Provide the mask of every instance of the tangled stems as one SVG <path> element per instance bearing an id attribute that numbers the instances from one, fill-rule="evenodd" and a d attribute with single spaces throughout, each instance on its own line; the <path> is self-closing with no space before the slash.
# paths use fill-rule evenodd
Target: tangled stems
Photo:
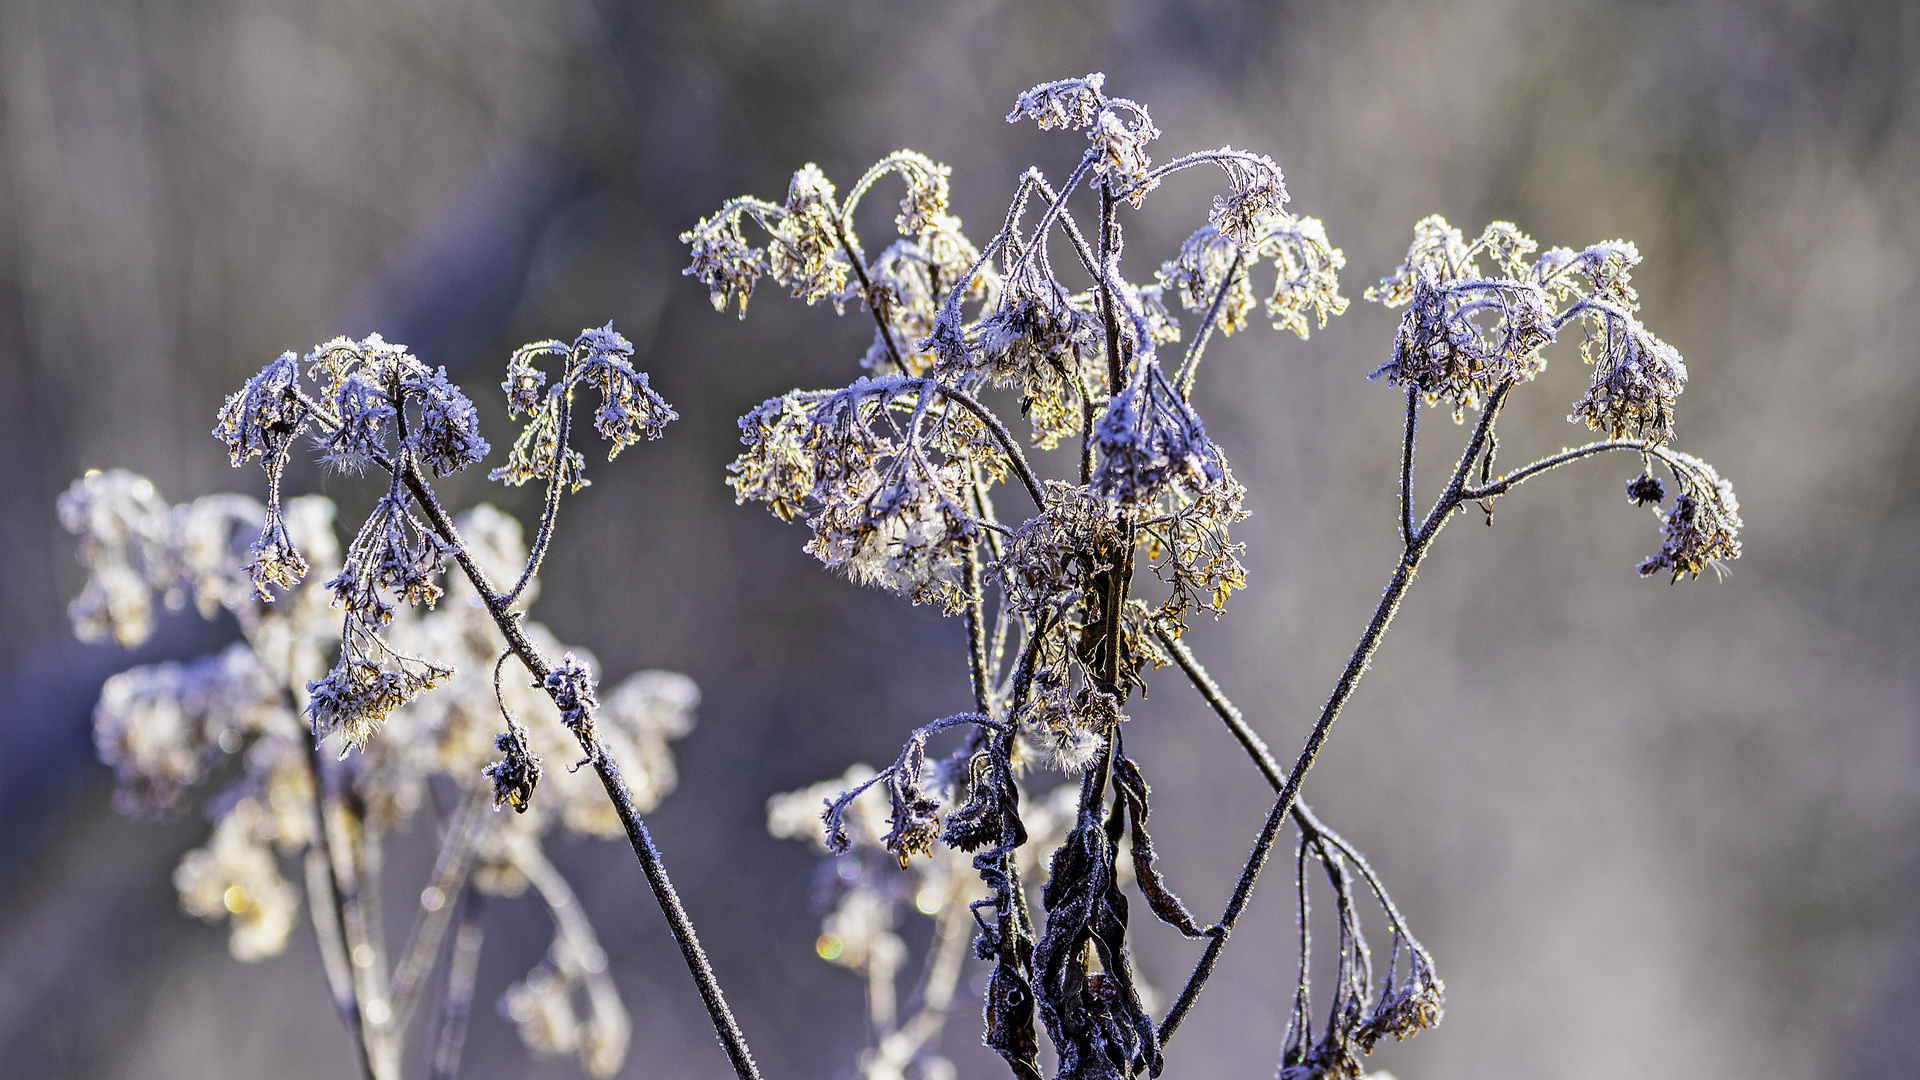
<path id="1" fill-rule="evenodd" d="M 1464 500 L 1462 489 L 1466 477 L 1487 444 L 1498 413 L 1513 383 L 1502 382 L 1490 397 L 1447 486 L 1423 523 L 1407 537 L 1401 559 L 1320 715 L 1279 791 L 1214 935 L 1175 1002 L 1159 1026 L 1163 1044 L 1179 1026 L 1213 972 L 1228 937 L 1249 902 L 1255 882 L 1268 859 L 1282 823 L 1290 816 L 1306 773 L 1311 768 L 1330 731 L 1372 659 L 1434 537 Z M 1403 460 L 1410 460 L 1414 427 L 1408 425 Z M 1187 671 L 1191 679 L 1198 665 Z"/>
<path id="2" fill-rule="evenodd" d="M 1660 513 L 1666 539 L 1640 573 L 1692 574 L 1739 554 L 1737 500 L 1709 464 L 1665 447 L 1685 371 L 1679 353 L 1645 331 L 1626 273 L 1640 258 L 1623 240 L 1546 252 L 1511 224 L 1496 222 L 1472 243 L 1437 216 L 1419 222 L 1405 264 L 1366 295 L 1406 311 L 1389 362 L 1375 371 L 1406 394 L 1396 519 L 1400 559 L 1292 769 L 1284 771 L 1179 640 L 1194 609 L 1217 614 L 1247 579 L 1228 528 L 1244 518 L 1242 489 L 1193 408 L 1192 388 L 1209 339 L 1245 328 L 1255 300 L 1247 275 L 1265 258 L 1277 272 L 1266 313 L 1301 337 L 1347 307 L 1337 279 L 1346 259 L 1317 220 L 1287 214 L 1284 180 L 1273 159 L 1225 146 L 1153 167 L 1146 145 L 1159 136 L 1142 105 L 1105 95 L 1099 73 L 1041 84 L 1021 94 L 1009 119 L 1084 132 L 1090 145 L 1057 191 L 1037 168 L 1022 172 L 1004 226 L 979 250 L 944 216 L 946 170 L 907 150 L 871 169 L 842 204 L 816 165 L 795 173 L 785 207 L 740 198 L 682 236 L 717 309 L 743 298 L 767 269 L 800 300 L 861 300 L 880 329 L 851 386 L 772 397 L 740 420 L 744 451 L 729 470 L 738 501 L 762 500 L 784 521 L 806 512 L 810 553 L 848 577 L 964 618 L 975 722 L 984 727 L 926 784 L 923 726 L 894 765 L 777 798 L 768 827 L 846 860 L 853 849 L 944 888 L 968 852 L 991 897 L 976 903 L 976 956 L 996 963 L 986 991 L 984 1038 L 1021 1080 L 1038 1080 L 1038 1013 L 1067 1080 L 1106 1080 L 1164 1068 L 1160 1050 L 1203 990 L 1287 819 L 1299 826 L 1302 905 L 1309 861 L 1318 861 L 1340 901 L 1339 976 L 1326 1031 L 1313 1040 L 1305 955 L 1281 1067 L 1284 1080 L 1361 1075 L 1360 1053 L 1438 1022 L 1444 988 L 1366 861 L 1298 801 L 1304 778 L 1370 662 L 1441 527 L 1467 502 L 1489 503 L 1535 475 L 1610 449 L 1634 449 L 1665 465 L 1682 487 L 1671 507 L 1649 471 L 1627 486 L 1630 500 Z M 1146 779 L 1122 747 L 1122 711 L 1146 667 L 1180 664 L 1269 780 L 1277 797 L 1219 923 L 1202 927 L 1154 868 Z M 1542 370 L 1541 349 L 1578 322 L 1594 380 L 1569 417 L 1607 436 L 1494 478 L 1495 422 L 1512 389 Z M 1121 199 L 1135 208 L 1168 174 L 1204 163 L 1221 167 L 1231 186 L 1149 286 L 1122 277 Z M 1129 832 L 1134 878 L 1157 919 L 1206 944 L 1191 978 L 1160 1024 L 1147 1018 L 1132 975 L 1118 845 Z M 896 959 L 895 899 L 844 860 L 842 899 L 824 929 L 862 937 L 826 959 L 865 972 L 879 1039 L 892 1027 Z M 1420 406 L 1441 401 L 1479 418 L 1436 500 L 1417 514 L 1414 484 Z M 1038 477 L 980 397 L 989 387 L 1013 391 L 1041 449 L 1078 437 L 1078 483 Z M 890 168 L 908 182 L 898 239 L 869 265 L 851 228 L 850 207 Z M 1362 881 L 1386 909 L 1394 944 L 1377 998 L 1354 899 Z M 1023 824 L 1015 755 L 1080 775 Z M 1053 848 L 1037 937 L 1020 895 L 1017 853 Z M 1014 528 L 997 520 L 986 493 L 1015 474 L 1040 512 Z M 1061 283 L 1046 249 L 1056 224 L 1092 283 L 1081 291 Z M 1129 596 L 1140 557 L 1172 591 L 1157 610 Z M 1170 301 L 1201 315 L 1175 372 L 1157 354 L 1182 336 Z M 832 799 L 818 833 L 798 813 L 825 788 L 854 789 Z M 1098 226 L 1082 232 L 1066 204 L 1077 190 L 1093 199 Z M 898 1075 L 902 1060 L 867 1056 L 860 1067 L 870 1080 Z M 774 236 L 766 250 L 747 246 L 738 228 L 749 217 Z M 885 778 L 894 817 L 875 793 L 857 813 L 852 800 Z M 986 630 L 984 589 L 1000 588 L 994 629 Z M 1006 640 L 1016 628 L 1025 642 L 1008 672 Z M 937 1076 L 947 1063 L 915 1056 L 918 1072 Z M 1045 200 L 1033 225 L 1022 220 L 1034 196 Z"/>
<path id="3" fill-rule="evenodd" d="M 636 806 L 633 793 L 591 724 L 592 701 L 567 703 L 585 709 L 585 722 L 570 725 L 614 806 L 650 886 L 697 985 L 720 1040 L 739 1080 L 758 1080 L 759 1074 L 744 1036 L 728 1004 L 687 913 L 665 869 L 662 856 Z M 550 678 L 557 666 L 528 636 L 510 595 L 501 592 L 465 545 L 455 525 L 409 455 L 403 453 L 396 456 L 376 455 L 374 461 L 397 477 L 461 569 L 506 642 L 508 649 L 559 706 L 562 690 Z M 316 421 L 324 428 L 337 428 L 339 422 L 315 402 L 307 401 Z M 549 523 L 559 496 L 551 492 L 542 523 Z"/>

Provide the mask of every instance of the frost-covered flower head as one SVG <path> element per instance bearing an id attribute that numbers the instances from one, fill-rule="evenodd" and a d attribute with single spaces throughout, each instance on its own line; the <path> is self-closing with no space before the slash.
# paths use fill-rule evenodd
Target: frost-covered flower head
<path id="1" fill-rule="evenodd" d="M 1367 298 L 1391 306 L 1408 305 L 1394 343 L 1393 358 L 1369 376 L 1417 389 L 1427 402 L 1450 400 L 1458 417 L 1469 408 L 1478 408 L 1498 386 L 1530 380 L 1545 366 L 1540 350 L 1553 339 L 1559 325 L 1537 265 L 1529 267 L 1518 260 L 1537 245 L 1508 223 L 1494 222 L 1472 245 L 1441 217 L 1433 216 L 1419 222 L 1406 259 L 1393 275 L 1367 291 Z M 1502 275 L 1486 277 L 1474 260 L 1485 253 L 1500 263 Z"/>
<path id="2" fill-rule="evenodd" d="M 528 421 L 510 451 L 505 465 L 489 473 L 489 478 L 517 486 L 539 478 L 575 491 L 587 486 L 584 455 L 571 446 L 569 435 L 573 395 L 580 388 L 598 391 L 600 403 L 594 414 L 595 429 L 609 444 L 609 461 L 630 445 L 660 437 L 666 424 L 679 416 L 650 385 L 649 376 L 633 366 L 634 346 L 610 325 L 583 330 L 571 345 L 553 339 L 523 346 L 510 357 L 504 388 L 511 417 L 528 416 Z M 559 357 L 562 367 L 558 378 L 550 382 L 539 364 L 543 357 Z"/>
<path id="3" fill-rule="evenodd" d="M 1661 509 L 1658 495 L 1648 486 L 1639 494 L 1629 493 L 1637 502 L 1651 504 L 1663 523 L 1663 543 L 1658 553 L 1639 564 L 1638 571 L 1644 577 L 1668 571 L 1672 582 L 1686 574 L 1697 578 L 1702 569 L 1711 566 L 1719 573 L 1723 562 L 1739 558 L 1742 548 L 1737 534 L 1743 526 L 1734 490 L 1709 463 L 1691 455 L 1668 450 L 1658 456 L 1668 467 L 1681 488 L 1669 509 Z"/>
<path id="4" fill-rule="evenodd" d="M 1196 411 L 1182 398 L 1151 355 L 1142 357 L 1128 386 L 1109 401 L 1104 415 L 1094 425 L 1092 435 L 1102 454 L 1092 480 L 1096 490 L 1125 504 L 1154 499 L 1175 484 L 1192 495 L 1210 491 L 1224 480 L 1218 453 L 1206 434 Z"/>

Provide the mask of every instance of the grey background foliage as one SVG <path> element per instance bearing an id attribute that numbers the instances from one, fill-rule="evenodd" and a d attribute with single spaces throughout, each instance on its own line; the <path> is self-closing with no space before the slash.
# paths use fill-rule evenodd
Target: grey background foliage
<path id="1" fill-rule="evenodd" d="M 17 1077 L 339 1077 L 352 1068 L 303 924 L 287 956 L 247 967 L 227 958 L 223 933 L 178 913 L 167 875 L 202 826 L 117 818 L 85 728 L 98 680 L 130 658 L 70 643 L 61 610 L 81 579 L 51 504 L 84 467 L 136 467 L 174 499 L 259 484 L 205 435 L 219 397 L 279 351 L 374 329 L 457 371 L 503 447 L 498 368 L 511 345 L 614 320 L 683 418 L 663 441 L 626 453 L 565 511 L 537 615 L 619 672 L 652 665 L 689 671 L 707 691 L 697 730 L 679 746 L 682 782 L 653 823 L 769 1076 L 837 1076 L 862 1040 L 857 980 L 811 956 L 810 856 L 763 833 L 764 797 L 893 754 L 908 727 L 966 702 L 959 628 L 819 572 L 796 529 L 732 504 L 721 482 L 740 411 L 778 391 L 846 381 L 871 332 L 763 290 L 746 324 L 712 314 L 673 237 L 732 193 L 781 194 L 792 168 L 813 159 L 844 184 L 880 154 L 908 145 L 953 165 L 957 210 L 983 238 L 1022 166 L 1068 167 L 1074 140 L 999 123 L 1017 91 L 1046 79 L 1104 69 L 1110 89 L 1149 104 L 1168 153 L 1231 142 L 1280 159 L 1300 212 L 1321 216 L 1348 256 L 1347 293 L 1393 269 L 1419 216 L 1440 211 L 1466 229 L 1509 217 L 1549 245 L 1636 240 L 1647 324 L 1688 357 L 1678 445 L 1716 462 L 1741 492 L 1747 551 L 1726 582 L 1667 587 L 1630 569 L 1657 544 L 1653 519 L 1624 503 L 1625 460 L 1561 473 L 1448 532 L 1305 793 L 1385 874 L 1449 983 L 1447 1022 L 1377 1059 L 1403 1077 L 1887 1077 L 1920 1074 L 1919 723 L 1914 605 L 1920 598 L 1920 11 L 1900 3 L 1397 0 L 1381 4 L 924 2 L 617 4 L 602 0 L 8 0 L 0 15 L 0 839 L 0 1062 Z M 1386 356 L 1395 316 L 1360 305 L 1307 343 L 1260 329 L 1216 344 L 1199 389 L 1202 412 L 1249 490 L 1249 590 L 1195 642 L 1277 750 L 1297 746 L 1393 563 L 1396 394 L 1362 378 Z M 1152 782 L 1169 873 L 1200 911 L 1217 910 L 1268 802 L 1257 776 L 1177 682 L 1161 676 L 1128 730 Z M 562 849 L 636 1017 L 630 1076 L 718 1076 L 726 1064 L 631 857 L 609 843 Z M 1268 882 L 1168 1062 L 1172 1076 L 1267 1075 L 1283 1031 L 1292 919 L 1284 887 Z M 1506 460 L 1579 440 L 1563 418 L 1585 374 L 1566 349 L 1509 410 Z M 546 931 L 532 905 L 491 907 L 482 1006 L 536 959 Z M 1185 180 L 1136 223 L 1128 268 L 1142 276 L 1199 220 L 1209 193 Z M 530 1061 L 506 1022 L 484 1013 L 469 1048 L 469 1075 L 577 1076 L 573 1063 Z M 170 622 L 141 658 L 195 655 L 229 632 L 188 618 Z M 1193 947 L 1143 930 L 1142 967 L 1156 986 L 1175 986 Z M 964 1010 L 946 1042 L 964 1077 L 999 1070 Z M 529 492 L 490 488 L 475 471 L 450 496 L 530 514 Z M 289 483 L 364 510 L 366 487 L 298 470 Z M 423 828 L 390 861 L 426 857 Z"/>

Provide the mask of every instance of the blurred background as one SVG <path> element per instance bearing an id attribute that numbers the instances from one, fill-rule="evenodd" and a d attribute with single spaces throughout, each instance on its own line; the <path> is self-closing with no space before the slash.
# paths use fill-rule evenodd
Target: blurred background
<path id="1" fill-rule="evenodd" d="M 1373 859 L 1448 981 L 1446 1023 L 1374 1058 L 1404 1079 L 1920 1076 L 1920 303 L 1920 8 L 1899 3 L 1423 0 L 1362 4 L 1217 0 L 614 3 L 610 0 L 12 0 L 0 5 L 0 738 L 0 1070 L 17 1077 L 344 1077 L 354 1068 L 303 917 L 287 955 L 249 966 L 228 957 L 225 931 L 182 915 L 168 877 L 205 822 L 138 823 L 115 815 L 87 725 L 102 677 L 134 662 L 204 653 L 232 630 L 178 617 L 135 655 L 73 642 L 63 612 L 83 580 L 52 503 L 84 468 L 136 468 L 172 499 L 263 487 L 259 470 L 231 471 L 208 429 L 220 398 L 280 351 L 376 330 L 456 372 L 480 406 L 498 457 L 509 438 L 496 384 L 511 346 L 614 320 L 683 420 L 608 466 L 567 509 L 535 615 L 618 674 L 648 666 L 687 671 L 706 691 L 697 729 L 676 747 L 681 783 L 651 822 L 769 1078 L 845 1076 L 865 1033 L 859 979 L 813 957 L 812 855 L 765 834 L 765 797 L 894 756 L 907 729 L 967 703 L 959 625 L 831 577 L 800 550 L 806 531 L 734 504 L 722 482 L 741 411 L 777 392 L 849 381 L 872 328 L 762 289 L 745 324 L 713 313 L 674 236 L 735 193 L 781 198 L 792 169 L 815 160 L 844 188 L 871 160 L 906 145 L 953 165 L 955 209 L 984 241 L 1027 164 L 1063 176 L 1083 144 L 999 119 L 1029 84 L 1103 69 L 1109 91 L 1144 101 L 1164 133 L 1156 157 L 1228 143 L 1275 155 L 1301 213 L 1321 216 L 1345 253 L 1353 310 L 1306 343 L 1261 327 L 1213 344 L 1198 402 L 1249 491 L 1249 590 L 1191 639 L 1279 754 L 1296 750 L 1394 564 L 1398 394 L 1363 377 L 1386 358 L 1397 316 L 1357 297 L 1401 260 L 1415 219 L 1438 211 L 1468 231 L 1509 218 L 1548 245 L 1635 240 L 1646 323 L 1688 358 L 1677 445 L 1715 462 L 1740 492 L 1746 553 L 1723 583 L 1639 580 L 1632 565 L 1658 547 L 1657 521 L 1622 498 L 1631 457 L 1567 470 L 1448 530 L 1305 791 Z M 1167 871 L 1202 916 L 1218 911 L 1270 800 L 1259 778 L 1187 689 L 1162 672 L 1128 730 L 1151 781 Z M 724 1076 L 727 1065 L 632 857 L 618 844 L 557 847 L 601 934 L 636 1026 L 625 1076 Z M 1285 1026 L 1294 923 L 1283 871 L 1263 884 L 1218 976 L 1168 1054 L 1175 1077 L 1270 1076 Z M 580 1076 L 572 1060 L 533 1060 L 492 1003 L 546 946 L 546 920 L 530 901 L 491 906 L 468 1076 Z M 1503 463 L 1584 439 L 1564 418 L 1587 374 L 1567 347 L 1506 413 Z M 1173 184 L 1129 220 L 1128 272 L 1143 279 L 1203 217 L 1216 177 Z M 1196 949 L 1147 925 L 1137 948 L 1148 981 L 1176 988 Z M 962 1077 L 1004 1075 L 963 1002 L 944 1042 Z M 478 469 L 447 489 L 460 507 L 488 499 L 528 521 L 534 492 L 487 485 Z M 288 482 L 363 514 L 376 493 L 302 468 Z M 1459 432 L 1430 412 L 1428 481 Z M 390 854 L 391 875 L 430 849 L 425 827 Z"/>

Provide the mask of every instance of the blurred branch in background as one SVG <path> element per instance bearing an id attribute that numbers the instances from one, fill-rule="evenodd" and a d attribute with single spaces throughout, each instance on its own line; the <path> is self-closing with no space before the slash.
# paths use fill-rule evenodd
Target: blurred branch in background
<path id="1" fill-rule="evenodd" d="M 900 718 L 969 699 L 943 627 L 817 576 L 793 536 L 729 504 L 721 467 L 739 448 L 731 416 L 791 385 L 826 385 L 871 336 L 769 308 L 744 327 L 712 319 L 670 239 L 725 192 L 777 189 L 796 160 L 842 174 L 904 144 L 968 166 L 955 212 L 978 226 L 999 211 L 964 194 L 1000 190 L 1041 137 L 960 122 L 1059 72 L 1105 70 L 1200 143 L 1274 147 L 1363 280 L 1390 272 L 1414 218 L 1521 219 L 1540 237 L 1633 236 L 1647 308 L 1704 384 L 1681 435 L 1713 460 L 1738 461 L 1749 543 L 1737 575 L 1708 601 L 1592 569 L 1630 565 L 1645 535 L 1608 505 L 1628 476 L 1602 468 L 1457 534 L 1319 772 L 1316 801 L 1394 882 L 1449 974 L 1448 1026 L 1382 1063 L 1403 1075 L 1885 1076 L 1915 1072 L 1916 867 L 1909 838 L 1920 821 L 1920 695 L 1915 694 L 1920 402 L 1920 19 L 1896 0 L 1816 5 L 1404 0 L 1379 6 L 1176 0 L 1109 5 L 472 2 L 16 0 L 0 7 L 0 530 L 11 559 L 1 576 L 0 1050 L 24 1072 L 79 1076 L 335 1075 L 344 1043 L 308 956 L 244 969 L 227 961 L 222 933 L 179 918 L 166 874 L 197 832 L 113 821 L 83 733 L 107 658 L 66 642 L 62 607 L 81 579 L 51 505 L 85 467 L 137 466 L 179 498 L 234 486 L 207 428 L 222 394 L 288 343 L 381 329 L 437 365 L 578 325 L 659 323 L 645 364 L 686 419 L 676 441 L 621 457 L 577 509 L 568 543 L 612 553 L 595 578 L 551 576 L 545 602 L 612 667 L 676 666 L 708 688 L 701 728 L 681 744 L 682 790 L 653 821 L 722 971 L 755 972 L 758 990 L 735 1002 L 769 1076 L 804 1075 L 863 1041 L 860 981 L 814 960 L 803 853 L 764 836 L 764 798 L 896 750 Z M 1309 716 L 1345 648 L 1322 622 L 1363 617 L 1396 526 L 1374 512 L 1399 463 L 1361 450 L 1396 411 L 1361 380 L 1386 358 L 1391 315 L 1355 312 L 1304 347 L 1214 342 L 1207 416 L 1249 490 L 1249 645 L 1215 647 L 1209 665 L 1253 716 Z M 649 1075 L 703 1069 L 712 1037 L 656 924 L 613 914 L 636 885 L 589 846 L 554 853 L 599 928 Z M 1262 802 L 1259 780 L 1180 740 L 1203 717 L 1170 694 L 1137 717 L 1128 741 L 1167 759 L 1155 819 L 1168 850 L 1205 851 L 1255 826 L 1234 809 Z M 1281 950 L 1287 918 L 1277 897 L 1242 931 L 1184 1038 L 1210 1074 L 1270 1069 L 1292 976 L 1260 963 L 1259 921 Z M 473 1002 L 482 1013 L 547 945 L 494 902 Z M 466 1074 L 527 1074 L 512 1031 L 474 1023 Z M 1503 434 L 1503 459 L 1569 441 L 1558 415 Z M 362 508 L 378 493 L 299 472 L 288 483 Z M 965 1032 L 941 1048 L 968 1076 L 999 1067 Z M 1245 852 L 1168 868 L 1179 880 L 1219 879 Z M 1172 984 L 1177 957 L 1142 946 L 1148 980 Z M 1140 222 L 1139 251 L 1178 242 L 1169 220 Z M 1285 747 L 1305 730 L 1279 723 L 1261 735 Z M 1645 641 L 1607 628 L 1663 624 Z"/>

